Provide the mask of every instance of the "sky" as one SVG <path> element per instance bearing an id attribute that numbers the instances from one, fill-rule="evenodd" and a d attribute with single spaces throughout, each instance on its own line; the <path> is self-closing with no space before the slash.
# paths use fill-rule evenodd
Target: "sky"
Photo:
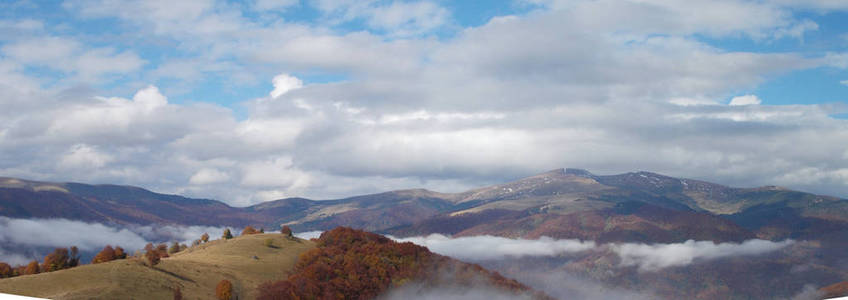
<path id="1" fill-rule="evenodd" d="M 136 185 L 160 192 L 217 199 L 238 207 L 293 196 L 327 199 L 406 188 L 423 188 L 447 192 L 500 183 L 562 167 L 584 168 L 601 175 L 643 170 L 743 187 L 773 185 L 848 198 L 848 1 L 637 0 L 385 1 L 296 0 L 194 1 L 0 1 L 0 175 L 38 180 Z"/>

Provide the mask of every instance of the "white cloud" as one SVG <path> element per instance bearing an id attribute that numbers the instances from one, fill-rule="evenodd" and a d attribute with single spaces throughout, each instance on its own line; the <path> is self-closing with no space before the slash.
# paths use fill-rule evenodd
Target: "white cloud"
<path id="1" fill-rule="evenodd" d="M 373 15 L 369 18 L 368 23 L 371 27 L 388 31 L 393 35 L 402 36 L 407 36 L 426 33 L 436 29 L 447 23 L 449 19 L 449 11 L 436 3 L 426 1 L 410 2 L 395 1 L 386 6 L 379 6 L 372 9 Z"/>
<path id="2" fill-rule="evenodd" d="M 450 238 L 439 234 L 434 234 L 424 237 L 394 238 L 399 242 L 410 242 L 427 247 L 430 251 L 462 260 L 476 261 L 502 259 L 506 257 L 543 256 L 552 256 L 589 250 L 595 248 L 595 243 L 590 241 L 568 240 L 556 240 L 546 237 L 535 240 L 519 239 L 514 239 L 492 236 L 479 236 Z"/>
<path id="3" fill-rule="evenodd" d="M 622 267 L 636 266 L 641 271 L 654 271 L 664 268 L 682 266 L 704 261 L 727 257 L 758 255 L 779 250 L 793 244 L 792 240 L 777 242 L 756 239 L 738 243 L 716 243 L 709 241 L 698 241 L 690 240 L 682 243 L 660 244 L 620 243 L 597 245 L 592 241 L 585 241 L 565 239 L 555 239 L 544 237 L 535 240 L 525 239 L 516 239 L 492 236 L 448 237 L 437 233 L 424 237 L 392 238 L 399 242 L 410 242 L 426 247 L 432 252 L 467 261 L 502 260 L 510 258 L 533 257 L 551 257 L 588 251 L 604 251 L 608 249 L 620 257 Z"/>
<path id="4" fill-rule="evenodd" d="M 213 168 L 205 168 L 198 171 L 189 179 L 189 183 L 197 185 L 203 185 L 208 184 L 225 182 L 230 179 L 230 176 L 226 173 Z"/>
<path id="5" fill-rule="evenodd" d="M 652 245 L 642 244 L 617 244 L 610 246 L 613 251 L 621 257 L 621 266 L 637 266 L 640 271 L 653 271 L 664 268 L 689 265 L 694 262 L 734 256 L 757 255 L 779 250 L 794 243 L 791 239 L 780 242 L 775 242 L 764 240 L 749 240 L 740 244 L 734 243 L 716 243 L 709 241 L 696 241 L 690 240 L 683 243 L 671 244 L 656 244 Z"/>
<path id="6" fill-rule="evenodd" d="M 94 147 L 83 144 L 78 144 L 73 146 L 72 146 L 68 153 L 62 157 L 59 166 L 62 168 L 68 168 L 72 169 L 77 168 L 100 168 L 115 159 L 111 155 L 100 152 Z"/>
<path id="7" fill-rule="evenodd" d="M 282 10 L 287 8 L 298 4 L 300 0 L 255 0 L 253 3 L 253 8 L 260 11 L 273 10 Z"/>
<path id="8" fill-rule="evenodd" d="M 89 251 L 98 249 L 107 245 L 118 245 L 130 249 L 142 249 L 148 242 L 138 234 L 127 229 L 114 228 L 98 223 L 88 223 L 63 219 L 16 219 L 0 217 L 0 239 L 3 243 L 35 246 L 56 247 L 78 246 L 81 250 Z"/>
<path id="9" fill-rule="evenodd" d="M 840 84 L 847 86 L 848 86 L 848 80 L 842 80 L 841 82 L 840 80 Z"/>
<path id="10" fill-rule="evenodd" d="M 298 89 L 303 87 L 303 82 L 299 79 L 293 76 L 286 74 L 279 74 L 273 78 L 272 82 L 274 87 L 273 91 L 271 91 L 269 95 L 273 98 L 277 98 L 286 93 L 292 90 Z"/>
<path id="11" fill-rule="evenodd" d="M 579 166 L 603 174 L 645 169 L 743 186 L 775 183 L 838 196 L 848 193 L 840 172 L 848 166 L 841 158 L 848 147 L 846 122 L 829 116 L 840 112 L 836 105 L 718 105 L 738 90 L 748 90 L 783 73 L 823 66 L 842 67 L 845 56 L 837 51 L 818 58 L 796 53 L 738 52 L 710 46 L 696 36 L 752 38 L 764 43 L 782 37 L 801 37 L 818 25 L 795 16 L 788 4 L 742 1 L 567 1 L 523 15 L 502 16 L 474 28 L 457 28 L 439 2 L 325 1 L 305 3 L 321 10 L 318 24 L 290 22 L 251 10 L 262 1 L 239 4 L 223 1 L 91 1 L 64 2 L 64 8 L 85 18 L 115 18 L 121 27 L 135 29 L 138 43 L 175 51 L 178 55 L 144 61 L 130 43 L 101 48 L 100 38 L 116 41 L 118 37 L 56 34 L 51 26 L 0 21 L 0 27 L 32 34 L 13 34 L 0 50 L 0 140 L 0 174 L 40 179 L 129 184 L 243 205 L 285 196 L 329 198 L 418 186 L 448 192 L 510 180 L 556 167 Z M 223 82 L 234 90 L 273 78 L 269 96 L 258 99 L 234 96 L 234 110 L 213 104 L 168 100 L 199 85 Z M 109 90 L 65 89 L 75 81 L 57 83 L 25 73 L 33 65 L 93 79 L 92 85 Z M 338 75 L 343 79 L 329 83 L 306 83 L 290 74 Z M 784 175 L 813 168 L 815 181 Z M 365 31 L 340 29 L 346 21 L 367 27 Z M 445 38 L 425 37 L 438 30 L 454 31 Z M 754 95 L 730 103 L 761 103 Z M 85 157 L 101 169 L 81 169 Z M 108 87 L 110 79 L 126 79 L 127 83 Z M 797 141 L 820 146 L 810 150 Z"/>
<path id="12" fill-rule="evenodd" d="M 754 105 L 758 105 L 762 102 L 760 98 L 755 95 L 743 95 L 745 96 L 741 96 L 733 97 L 729 103 L 729 105 L 734 106 Z"/>
<path id="13" fill-rule="evenodd" d="M 307 232 L 295 232 L 294 235 L 299 238 L 303 239 L 307 239 L 319 238 L 323 231 L 311 231 Z"/>
<path id="14" fill-rule="evenodd" d="M 342 23 L 357 20 L 363 20 L 372 29 L 386 32 L 392 36 L 406 36 L 424 34 L 428 33 L 446 24 L 450 17 L 449 11 L 435 2 L 429 1 L 415 1 L 411 2 L 399 1 L 391 1 L 386 4 L 378 1 L 351 1 L 321 0 L 314 3 L 317 8 L 322 11 L 335 22 Z"/>
<path id="15" fill-rule="evenodd" d="M 87 82 L 96 81 L 101 75 L 118 73 L 123 74 L 140 69 L 146 63 L 137 54 L 131 51 L 118 51 L 112 48 L 92 48 L 88 49 L 80 42 L 71 38 L 52 36 L 42 36 L 17 41 L 3 46 L 0 50 L 11 58 L 22 63 L 41 66 L 55 70 L 76 75 L 75 79 Z"/>
<path id="16" fill-rule="evenodd" d="M 119 226 L 60 219 L 20 219 L 0 217 L 0 261 L 12 264 L 23 264 L 32 260 L 32 255 L 24 255 L 12 252 L 8 249 L 40 247 L 65 247 L 76 246 L 83 251 L 97 251 L 106 245 L 119 246 L 129 251 L 140 250 L 148 243 L 168 242 L 173 241 L 188 244 L 200 238 L 203 233 L 208 233 L 213 240 L 219 238 L 224 229 L 223 227 L 199 226 L 148 225 L 144 226 L 136 225 Z M 34 255 L 38 258 L 43 257 L 42 253 Z"/>

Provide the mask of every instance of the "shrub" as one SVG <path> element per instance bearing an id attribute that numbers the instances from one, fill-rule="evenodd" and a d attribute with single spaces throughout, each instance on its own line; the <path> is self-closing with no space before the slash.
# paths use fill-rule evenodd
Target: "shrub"
<path id="1" fill-rule="evenodd" d="M 242 236 L 247 235 L 253 234 L 257 234 L 260 232 L 251 226 L 246 226 L 241 233 Z"/>
<path id="2" fill-rule="evenodd" d="M 232 233 L 231 232 L 228 228 L 224 230 L 222 237 L 224 239 L 232 239 L 233 237 Z"/>
<path id="3" fill-rule="evenodd" d="M 174 241 L 168 250 L 169 255 L 170 254 L 173 254 L 181 251 L 181 247 L 179 243 Z"/>
<path id="4" fill-rule="evenodd" d="M 225 279 L 220 281 L 216 287 L 216 295 L 219 300 L 229 300 L 233 298 L 232 283 Z"/>
<path id="5" fill-rule="evenodd" d="M 144 257 L 147 261 L 150 266 L 153 266 L 159 263 L 161 258 L 169 257 L 167 250 L 167 244 L 160 244 L 155 247 L 150 243 L 145 246 L 145 250 Z"/>
<path id="6" fill-rule="evenodd" d="M 144 256 L 147 261 L 149 266 L 154 266 L 160 262 L 160 256 L 157 250 L 155 249 L 150 249 L 145 252 Z"/>
<path id="7" fill-rule="evenodd" d="M 286 236 L 290 238 L 293 237 L 293 233 L 290 227 L 286 225 L 287 226 L 282 226 L 281 233 Z"/>
<path id="8" fill-rule="evenodd" d="M 201 242 L 205 243 L 209 241 L 209 237 L 208 233 L 204 233 L 201 237 L 200 241 L 203 241 Z"/>

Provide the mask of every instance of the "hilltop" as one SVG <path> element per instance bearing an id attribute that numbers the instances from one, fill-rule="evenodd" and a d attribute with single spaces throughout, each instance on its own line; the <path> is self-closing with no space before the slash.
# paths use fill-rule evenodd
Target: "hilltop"
<path id="1" fill-rule="evenodd" d="M 227 240 L 214 240 L 174 254 L 153 267 L 149 267 L 137 257 L 97 264 L 90 264 L 53 272 L 9 278 L 0 280 L 0 292 L 55 299 L 169 299 L 173 297 L 173 289 L 179 287 L 185 299 L 215 299 L 215 286 L 223 279 L 231 281 L 237 294 L 243 299 L 252 299 L 256 297 L 256 287 L 262 283 L 286 277 L 293 268 L 299 255 L 315 247 L 315 242 L 299 239 L 288 239 L 284 235 L 278 233 L 246 235 Z M 274 248 L 265 245 L 266 239 L 272 239 Z"/>

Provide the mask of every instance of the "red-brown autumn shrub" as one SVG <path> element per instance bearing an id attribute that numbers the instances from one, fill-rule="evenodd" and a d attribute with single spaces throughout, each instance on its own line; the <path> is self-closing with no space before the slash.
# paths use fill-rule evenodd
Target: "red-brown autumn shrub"
<path id="1" fill-rule="evenodd" d="M 216 287 L 216 297 L 220 300 L 229 300 L 233 298 L 232 283 L 225 279 L 220 281 Z"/>

